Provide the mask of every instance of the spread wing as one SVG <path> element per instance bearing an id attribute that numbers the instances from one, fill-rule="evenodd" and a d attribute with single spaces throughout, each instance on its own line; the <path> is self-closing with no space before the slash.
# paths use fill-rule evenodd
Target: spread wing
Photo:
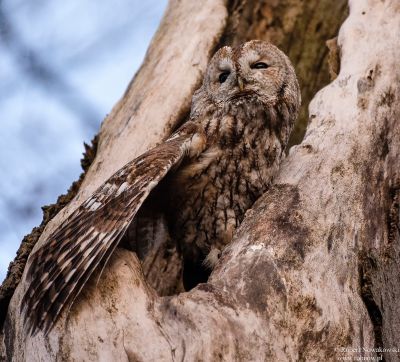
<path id="1" fill-rule="evenodd" d="M 98 265 L 106 261 L 115 249 L 139 209 L 152 190 L 163 178 L 173 166 L 178 166 L 184 157 L 202 151 L 204 136 L 198 132 L 198 126 L 189 121 L 165 142 L 130 162 L 118 171 L 101 186 L 51 235 L 46 243 L 30 256 L 27 277 L 29 285 L 23 297 L 21 306 L 29 333 L 42 329 L 47 334 L 54 324 L 65 305 L 71 305 Z"/>

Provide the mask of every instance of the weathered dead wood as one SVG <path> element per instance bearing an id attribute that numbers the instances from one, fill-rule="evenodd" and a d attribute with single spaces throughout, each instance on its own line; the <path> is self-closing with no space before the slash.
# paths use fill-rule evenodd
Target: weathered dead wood
<path id="1" fill-rule="evenodd" d="M 209 281 L 189 293 L 160 298 L 146 285 L 136 255 L 126 250 L 117 251 L 98 283 L 94 280 L 74 306 L 68 316 L 64 315 L 47 340 L 41 335 L 25 337 L 18 313 L 23 284 L 18 287 L 10 306 L 5 335 L 8 359 L 20 360 L 254 360 L 334 360 L 341 355 L 339 347 L 394 347 L 399 326 L 398 313 L 399 287 L 397 282 L 399 261 L 398 204 L 399 130 L 396 124 L 399 114 L 399 53 L 396 36 L 399 32 L 400 10 L 397 1 L 371 0 L 367 3 L 352 0 L 349 17 L 342 28 L 338 40 L 341 51 L 341 69 L 337 80 L 317 94 L 310 107 L 310 124 L 303 144 L 292 149 L 272 189 L 251 210 Z M 117 105 L 102 127 L 98 154 L 76 198 L 46 229 L 39 242 L 75 207 L 109 175 L 128 160 L 165 136 L 187 112 L 191 93 L 198 83 L 208 58 L 226 29 L 228 13 L 223 3 L 188 2 L 172 2 L 141 70 L 122 101 Z M 154 73 L 169 68 L 159 64 L 180 63 L 166 75 Z M 185 42 L 173 42 L 176 36 L 192 31 Z M 165 79 L 164 88 L 145 79 Z M 199 73 L 193 72 L 189 61 L 198 62 Z M 144 132 L 150 123 L 157 134 L 148 135 Z M 397 360 L 398 355 L 386 353 L 386 360 Z M 167 96 L 174 91 L 179 96 L 175 99 Z M 187 19 L 187 11 L 197 15 Z"/>
<path id="2" fill-rule="evenodd" d="M 207 57 L 213 53 L 212 49 L 227 44 L 235 44 L 256 38 L 272 41 L 290 55 L 301 83 L 303 104 L 300 117 L 292 136 L 292 143 L 298 143 L 302 138 L 308 117 L 307 106 L 313 94 L 328 82 L 325 40 L 335 36 L 339 27 L 346 15 L 346 1 L 312 0 L 305 2 L 297 0 L 284 0 L 278 2 L 274 0 L 242 0 L 226 3 L 226 23 L 222 36 L 218 34 L 219 25 L 212 22 L 220 22 L 219 18 L 212 16 L 203 16 L 197 20 L 203 23 L 200 33 L 193 36 L 193 31 L 186 31 L 188 37 L 170 44 L 181 44 L 185 41 L 197 42 L 203 31 L 213 29 L 217 31 L 215 38 L 216 46 L 212 41 L 207 49 L 199 48 L 199 52 L 205 51 Z M 134 90 L 130 86 L 123 98 L 107 118 L 102 129 L 113 128 L 115 123 L 126 122 L 126 124 L 135 123 L 135 132 L 129 131 L 130 145 L 126 146 L 132 154 L 123 156 L 110 154 L 110 162 L 106 155 L 101 162 L 106 165 L 106 175 L 116 169 L 111 160 L 122 164 L 126 158 L 133 157 L 141 152 L 142 148 L 136 149 L 137 144 L 146 149 L 166 136 L 183 121 L 188 110 L 192 84 L 200 82 L 205 64 L 193 62 L 197 71 L 194 73 L 184 57 L 187 53 L 179 51 L 159 65 L 157 55 L 165 51 L 170 52 L 164 42 L 160 42 L 171 23 L 171 32 L 179 32 L 167 39 L 180 39 L 180 20 L 183 9 L 174 11 L 177 3 L 172 3 L 163 23 L 155 38 L 137 78 L 141 80 Z M 89 195 L 81 185 L 85 176 L 87 185 L 91 185 L 92 175 L 85 175 L 96 154 L 99 135 L 97 135 L 92 147 L 87 147 L 82 164 L 84 171 L 79 180 L 73 183 L 66 194 L 59 197 L 56 204 L 44 207 L 43 223 L 23 239 L 15 259 L 10 265 L 7 277 L 0 289 L 0 328 L 3 324 L 8 304 L 20 280 L 28 257 L 49 221 L 75 197 L 79 191 Z M 180 85 L 163 74 L 154 78 L 152 72 L 153 67 L 168 66 L 170 61 L 179 64 L 186 61 L 185 65 L 178 68 L 184 86 L 191 85 L 186 89 L 188 95 L 177 94 L 176 102 L 167 107 L 166 111 L 161 110 L 160 118 L 143 114 L 143 110 L 150 111 L 145 107 L 138 113 L 140 103 L 138 99 L 148 98 L 147 105 L 156 104 L 159 109 L 163 93 L 160 88 L 166 89 L 170 97 Z M 120 132 L 116 132 L 117 139 L 110 139 L 108 143 L 116 144 L 117 149 L 122 142 L 118 136 Z M 109 154 L 107 150 L 101 151 L 103 155 Z M 186 18 L 191 19 L 194 15 L 190 13 Z M 145 81 L 148 75 L 153 82 Z M 136 84 L 138 80 L 133 80 L 130 85 Z M 98 162 L 92 169 L 100 167 Z M 79 204 L 82 198 L 74 200 Z M 150 122 L 141 121 L 142 117 Z M 190 5 L 185 10 L 191 11 Z M 212 12 L 214 7 L 207 9 Z M 158 98 L 153 100 L 153 94 Z M 331 15 L 326 18 L 325 13 Z M 147 135 L 144 139 L 143 132 Z M 185 77 L 187 70 L 189 74 Z"/>

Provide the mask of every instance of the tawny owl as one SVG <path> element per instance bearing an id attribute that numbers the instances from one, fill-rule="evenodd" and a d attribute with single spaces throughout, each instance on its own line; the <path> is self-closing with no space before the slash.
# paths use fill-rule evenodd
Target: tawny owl
<path id="1" fill-rule="evenodd" d="M 206 72 L 202 85 L 193 95 L 190 119 L 175 133 L 163 143 L 130 162 L 111 177 L 63 223 L 44 245 L 30 256 L 27 277 L 29 284 L 22 301 L 22 309 L 31 332 L 41 329 L 48 333 L 65 305 L 70 305 L 82 289 L 97 266 L 106 261 L 121 241 L 129 226 L 135 223 L 146 203 L 154 194 L 166 217 L 169 233 L 184 261 L 184 266 L 190 273 L 191 267 L 202 264 L 210 253 L 214 255 L 231 241 L 234 230 L 240 225 L 246 211 L 267 190 L 283 156 L 290 132 L 297 115 L 300 104 L 300 91 L 294 70 L 287 56 L 273 45 L 262 41 L 251 41 L 235 48 L 223 47 L 212 58 Z M 142 244 L 137 247 L 138 254 L 145 254 L 148 247 L 143 247 L 143 240 L 151 241 L 145 231 L 138 238 Z"/>

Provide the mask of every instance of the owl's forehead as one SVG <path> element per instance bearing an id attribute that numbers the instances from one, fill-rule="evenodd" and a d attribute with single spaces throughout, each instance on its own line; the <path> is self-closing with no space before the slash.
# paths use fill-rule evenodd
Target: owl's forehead
<path id="1" fill-rule="evenodd" d="M 233 53 L 233 62 L 234 62 L 236 66 L 240 67 L 241 65 L 246 64 L 252 63 L 259 60 L 262 55 L 260 51 L 257 49 L 252 48 L 248 49 L 242 48 L 243 47 L 236 49 L 238 50 Z"/>
<path id="2" fill-rule="evenodd" d="M 234 48 L 227 46 L 224 47 L 219 50 L 216 55 L 217 55 L 214 59 L 215 61 L 212 68 L 216 67 L 221 70 L 231 67 L 237 68 L 241 68 L 242 65 L 252 63 L 266 58 L 269 59 L 279 57 L 276 49 L 272 44 L 262 41 L 250 41 Z"/>
<path id="3" fill-rule="evenodd" d="M 259 41 L 250 41 L 243 44 L 233 49 L 232 50 L 232 57 L 234 62 L 238 64 L 245 63 L 253 62 L 259 60 L 264 57 L 269 57 L 267 58 L 275 57 L 276 53 L 275 48 L 272 44 L 262 41 Z"/>
<path id="4" fill-rule="evenodd" d="M 229 47 L 230 46 L 225 46 L 218 51 L 214 57 L 214 62 L 210 62 L 212 63 L 210 65 L 212 69 L 214 65 L 215 66 L 219 69 L 223 69 L 232 65 L 233 48 Z"/>

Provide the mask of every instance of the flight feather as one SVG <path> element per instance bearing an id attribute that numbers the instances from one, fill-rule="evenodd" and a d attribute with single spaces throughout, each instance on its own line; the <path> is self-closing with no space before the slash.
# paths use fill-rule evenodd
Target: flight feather
<path id="1" fill-rule="evenodd" d="M 30 258 L 27 274 L 28 287 L 23 298 L 21 308 L 27 319 L 27 327 L 32 334 L 39 328 L 46 333 L 50 330 L 65 305 L 71 304 L 82 288 L 98 266 L 104 263 L 115 249 L 139 209 L 150 193 L 173 167 L 177 165 L 185 158 L 196 152 L 196 147 L 201 147 L 201 142 L 195 142 L 203 137 L 197 133 L 198 127 L 189 121 L 165 142 L 145 153 L 127 164 L 110 178 L 66 220 Z"/>

